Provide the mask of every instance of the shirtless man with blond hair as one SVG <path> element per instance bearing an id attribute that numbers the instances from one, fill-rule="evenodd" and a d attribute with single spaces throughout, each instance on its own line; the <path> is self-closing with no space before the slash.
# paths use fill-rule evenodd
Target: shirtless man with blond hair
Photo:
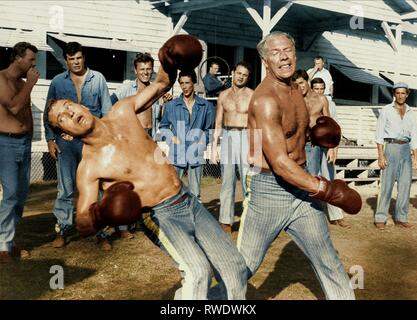
<path id="1" fill-rule="evenodd" d="M 178 67 L 192 69 L 201 61 L 202 49 L 198 40 L 188 35 L 178 35 L 169 39 L 159 51 L 160 68 L 156 80 L 137 94 L 118 101 L 107 115 L 101 119 L 94 117 L 88 109 L 81 105 L 68 100 L 52 101 L 49 105 L 48 118 L 51 125 L 81 139 L 84 143 L 83 156 L 77 172 L 77 185 L 79 192 L 77 207 L 76 226 L 80 233 L 85 236 L 91 235 L 104 226 L 128 225 L 139 220 L 143 225 L 146 235 L 174 259 L 183 277 L 182 286 L 176 293 L 175 298 L 188 299 L 207 299 L 213 268 L 223 297 L 229 299 L 244 299 L 246 291 L 246 269 L 244 261 L 231 240 L 223 231 L 218 223 L 199 201 L 182 186 L 174 168 L 156 144 L 144 130 L 137 115 L 148 108 L 172 86 L 175 81 Z M 98 202 L 98 193 L 100 189 L 104 191 L 102 200 Z"/>
<path id="2" fill-rule="evenodd" d="M 26 256 L 30 253 L 25 250 L 17 250 L 14 241 L 16 226 L 22 216 L 25 201 L 29 190 L 31 159 L 31 148 L 33 129 L 33 119 L 31 109 L 31 92 L 39 77 L 39 73 L 35 68 L 37 48 L 28 42 L 19 42 L 11 49 L 11 62 L 8 68 L 0 71 L 0 181 L 3 191 L 3 195 L 0 205 L 0 262 L 10 262 L 13 256 Z"/>
<path id="3" fill-rule="evenodd" d="M 232 87 L 222 92 L 218 99 L 214 133 L 213 138 L 211 158 L 212 162 L 216 163 L 218 159 L 218 153 L 217 146 L 220 135 L 222 136 L 220 161 L 222 178 L 222 185 L 220 193 L 220 212 L 219 221 L 226 232 L 231 233 L 234 220 L 235 191 L 236 183 L 236 165 L 238 166 L 242 187 L 243 195 L 246 195 L 246 185 L 245 181 L 249 166 L 247 161 L 248 151 L 247 126 L 248 106 L 253 90 L 246 86 L 252 71 L 251 65 L 243 61 L 237 63 L 232 73 Z"/>
<path id="4" fill-rule="evenodd" d="M 286 231 L 308 258 L 313 267 L 327 299 L 354 299 L 354 293 L 350 285 L 349 278 L 331 241 L 326 218 L 323 212 L 320 200 L 339 206 L 351 215 L 360 212 L 362 202 L 359 194 L 347 186 L 345 182 L 340 180 L 330 181 L 322 177 L 310 175 L 304 168 L 306 158 L 304 146 L 309 124 L 309 115 L 302 95 L 297 86 L 291 79 L 296 69 L 296 53 L 294 40 L 290 35 L 280 32 L 273 32 L 262 39 L 257 46 L 258 51 L 267 72 L 266 77 L 255 90 L 250 101 L 248 113 L 248 124 L 251 164 L 259 169 L 261 173 L 247 176 L 247 194 L 245 199 L 237 243 L 238 249 L 245 259 L 250 277 L 256 273 L 270 245 L 278 236 L 282 230 Z M 328 122 L 320 123 L 311 130 L 310 137 L 320 145 L 328 145 L 334 138 L 333 128 Z M 255 157 L 256 141 L 260 141 L 261 155 Z M 255 139 L 260 134 L 261 138 Z"/>

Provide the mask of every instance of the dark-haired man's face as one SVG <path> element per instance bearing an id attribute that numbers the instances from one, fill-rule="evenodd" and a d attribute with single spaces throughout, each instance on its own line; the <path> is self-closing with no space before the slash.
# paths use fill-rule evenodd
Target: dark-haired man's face
<path id="1" fill-rule="evenodd" d="M 249 76 L 250 74 L 248 69 L 241 65 L 240 65 L 238 66 L 237 66 L 235 72 L 234 70 L 232 75 L 233 77 L 233 83 L 236 87 L 240 88 L 245 86 L 247 83 L 249 79 Z"/>
<path id="2" fill-rule="evenodd" d="M 78 52 L 77 52 L 73 55 L 66 55 L 66 59 L 65 60 L 69 71 L 74 74 L 78 75 L 82 75 L 85 71 L 85 59 L 81 51 L 80 51 Z"/>
<path id="3" fill-rule="evenodd" d="M 312 89 L 315 93 L 322 95 L 324 95 L 325 89 L 325 83 L 314 83 Z"/>
<path id="4" fill-rule="evenodd" d="M 150 62 L 138 62 L 136 65 L 135 71 L 137 79 L 141 82 L 144 83 L 149 83 L 151 79 L 153 71 L 153 67 L 152 62 L 148 61 Z"/>
<path id="5" fill-rule="evenodd" d="M 299 89 L 303 96 L 306 96 L 309 90 L 309 85 L 308 81 L 307 81 L 302 77 L 300 77 L 295 80 L 295 81 L 298 85 Z"/>
<path id="6" fill-rule="evenodd" d="M 210 67 L 209 73 L 213 75 L 217 75 L 219 71 L 220 68 L 218 64 L 212 64 Z"/>
<path id="7" fill-rule="evenodd" d="M 29 49 L 26 49 L 25 53 L 23 57 L 18 56 L 17 59 L 17 61 L 23 73 L 25 76 L 29 69 L 36 66 L 36 53 Z"/>
<path id="8" fill-rule="evenodd" d="M 194 84 L 191 78 L 192 77 L 186 76 L 181 76 L 178 81 L 180 86 L 183 93 L 183 96 L 187 98 L 193 95 L 194 91 Z"/>

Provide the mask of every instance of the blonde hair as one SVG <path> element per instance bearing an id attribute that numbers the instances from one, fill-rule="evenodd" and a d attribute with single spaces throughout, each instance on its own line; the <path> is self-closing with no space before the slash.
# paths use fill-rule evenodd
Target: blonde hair
<path id="1" fill-rule="evenodd" d="M 295 41 L 293 37 L 287 33 L 279 31 L 275 31 L 267 35 L 258 43 L 256 47 L 259 54 L 261 58 L 264 58 L 266 53 L 265 46 L 266 42 L 271 38 L 281 36 L 285 36 L 286 38 L 290 40 L 294 47 L 295 47 Z"/>

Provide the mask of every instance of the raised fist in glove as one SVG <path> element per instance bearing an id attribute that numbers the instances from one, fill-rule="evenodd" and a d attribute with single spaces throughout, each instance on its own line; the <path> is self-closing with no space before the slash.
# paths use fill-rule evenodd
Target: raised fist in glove
<path id="1" fill-rule="evenodd" d="M 358 192 L 348 187 L 346 183 L 342 180 L 338 179 L 333 181 L 329 181 L 323 177 L 319 176 L 319 187 L 318 191 L 314 194 L 310 194 L 311 197 L 317 199 L 324 201 L 340 208 L 349 214 L 357 214 L 361 210 L 362 202 L 361 198 Z"/>
<path id="2" fill-rule="evenodd" d="M 134 185 L 131 182 L 125 181 L 112 184 L 104 193 L 101 201 L 91 204 L 88 213 L 77 215 L 76 222 L 77 229 L 82 236 L 94 235 L 99 230 L 107 226 L 115 226 L 132 224 L 138 220 L 140 216 L 141 204 L 139 197 L 135 191 L 134 193 Z"/>
<path id="3" fill-rule="evenodd" d="M 179 69 L 182 70 L 186 69 L 191 70 L 198 66 L 202 58 L 202 47 L 198 39 L 192 36 L 188 35 L 175 35 L 166 41 L 159 51 L 158 57 L 164 69 L 168 74 Z"/>
<path id="4" fill-rule="evenodd" d="M 341 138 L 341 129 L 339 125 L 332 118 L 325 116 L 321 116 L 316 120 L 316 125 L 311 128 L 310 135 L 311 140 L 312 144 L 322 147 L 329 148 L 333 148 L 339 145 Z"/>

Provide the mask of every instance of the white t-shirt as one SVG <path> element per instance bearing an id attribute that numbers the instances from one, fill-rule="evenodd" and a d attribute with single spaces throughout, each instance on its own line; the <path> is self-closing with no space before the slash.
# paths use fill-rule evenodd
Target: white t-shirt
<path id="1" fill-rule="evenodd" d="M 327 96 L 330 96 L 330 88 L 333 83 L 332 77 L 329 71 L 325 68 L 324 67 L 321 71 L 317 71 L 311 79 L 311 80 L 315 78 L 322 78 L 325 83 L 325 90 L 324 94 Z M 309 75 L 313 70 L 314 68 L 310 68 L 307 72 Z"/>

